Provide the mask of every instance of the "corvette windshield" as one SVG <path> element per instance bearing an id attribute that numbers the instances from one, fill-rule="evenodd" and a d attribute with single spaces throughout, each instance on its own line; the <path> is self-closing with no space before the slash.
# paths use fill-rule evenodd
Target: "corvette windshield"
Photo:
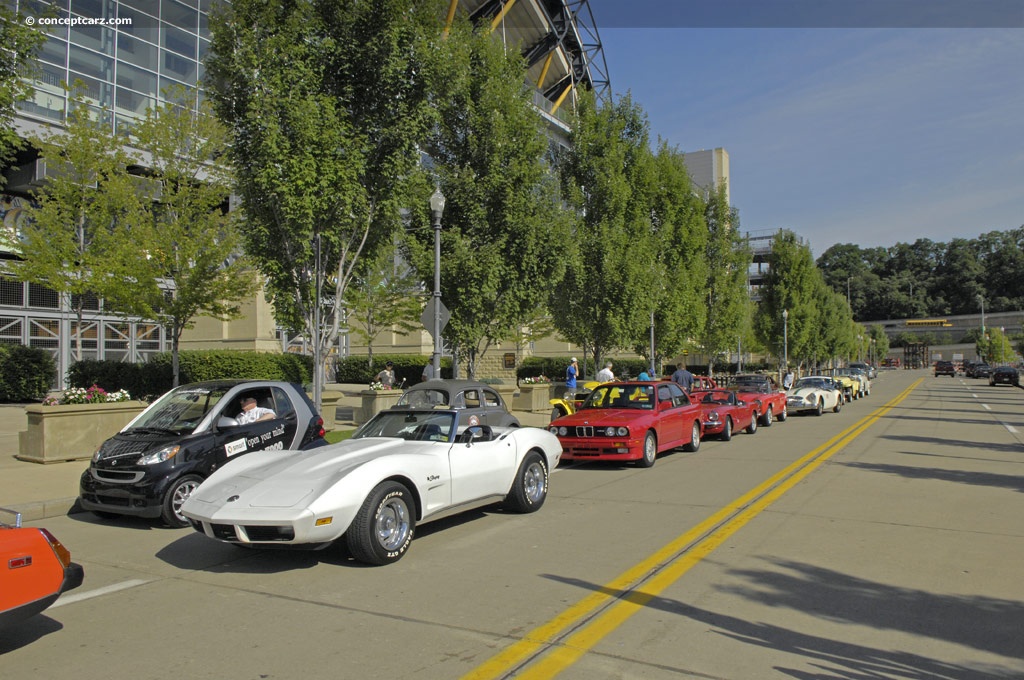
<path id="1" fill-rule="evenodd" d="M 608 385 L 596 387 L 584 403 L 581 408 L 586 409 L 653 409 L 654 387 L 650 385 Z"/>
<path id="2" fill-rule="evenodd" d="M 448 442 L 453 440 L 456 414 L 448 412 L 430 413 L 388 410 L 381 412 L 352 434 L 352 439 L 379 437 L 398 438 L 415 441 L 431 441 Z"/>

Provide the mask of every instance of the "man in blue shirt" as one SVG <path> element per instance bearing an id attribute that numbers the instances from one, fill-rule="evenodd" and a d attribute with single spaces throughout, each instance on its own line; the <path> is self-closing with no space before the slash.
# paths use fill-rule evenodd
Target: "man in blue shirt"
<path id="1" fill-rule="evenodd" d="M 575 395 L 577 384 L 578 366 L 577 357 L 572 357 L 570 364 L 566 371 L 566 382 L 567 398 L 571 398 Z"/>
<path id="2" fill-rule="evenodd" d="M 691 391 L 695 377 L 686 368 L 682 363 L 677 370 L 672 374 L 671 379 L 674 382 L 680 385 L 687 394 Z"/>

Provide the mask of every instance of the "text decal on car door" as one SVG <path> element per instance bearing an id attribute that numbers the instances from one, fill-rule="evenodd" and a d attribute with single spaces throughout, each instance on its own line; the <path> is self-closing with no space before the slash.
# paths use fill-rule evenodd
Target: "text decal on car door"
<path id="1" fill-rule="evenodd" d="M 241 439 L 226 443 L 224 447 L 226 455 L 230 457 L 231 456 L 246 451 L 247 447 L 245 439 Z"/>

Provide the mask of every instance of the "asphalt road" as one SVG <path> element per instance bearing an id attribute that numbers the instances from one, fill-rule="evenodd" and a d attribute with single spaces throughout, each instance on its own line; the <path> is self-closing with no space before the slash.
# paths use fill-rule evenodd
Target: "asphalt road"
<path id="1" fill-rule="evenodd" d="M 960 378 L 934 378 L 923 371 L 883 373 L 869 397 L 846 405 L 840 414 L 795 417 L 728 442 L 706 441 L 698 452 L 663 454 L 652 469 L 597 464 L 562 468 L 553 473 L 547 505 L 537 514 L 523 516 L 487 509 L 422 527 L 403 561 L 377 569 L 352 562 L 342 546 L 315 553 L 250 551 L 217 543 L 189 530 L 169 530 L 141 520 L 103 521 L 84 514 L 45 521 L 85 567 L 86 582 L 42 615 L 0 636 L 2 677 L 82 680 L 193 678 L 293 680 L 299 678 L 526 678 L 925 679 L 1024 678 L 1024 438 L 1024 391 Z"/>

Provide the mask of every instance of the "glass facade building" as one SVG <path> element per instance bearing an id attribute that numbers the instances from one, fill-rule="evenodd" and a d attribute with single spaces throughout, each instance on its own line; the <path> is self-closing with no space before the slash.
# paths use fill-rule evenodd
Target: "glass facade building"
<path id="1" fill-rule="evenodd" d="M 62 84 L 80 82 L 84 95 L 97 113 L 105 108 L 111 125 L 122 132 L 161 100 L 162 94 L 177 86 L 194 88 L 203 75 L 202 61 L 209 47 L 209 14 L 213 0 L 56 0 L 49 2 L 19 2 L 19 11 L 40 21 L 45 14 L 55 14 L 60 23 L 48 23 L 48 38 L 37 56 L 38 71 L 34 97 L 20 105 L 21 115 L 50 122 L 63 122 L 67 105 L 67 96 Z"/>

